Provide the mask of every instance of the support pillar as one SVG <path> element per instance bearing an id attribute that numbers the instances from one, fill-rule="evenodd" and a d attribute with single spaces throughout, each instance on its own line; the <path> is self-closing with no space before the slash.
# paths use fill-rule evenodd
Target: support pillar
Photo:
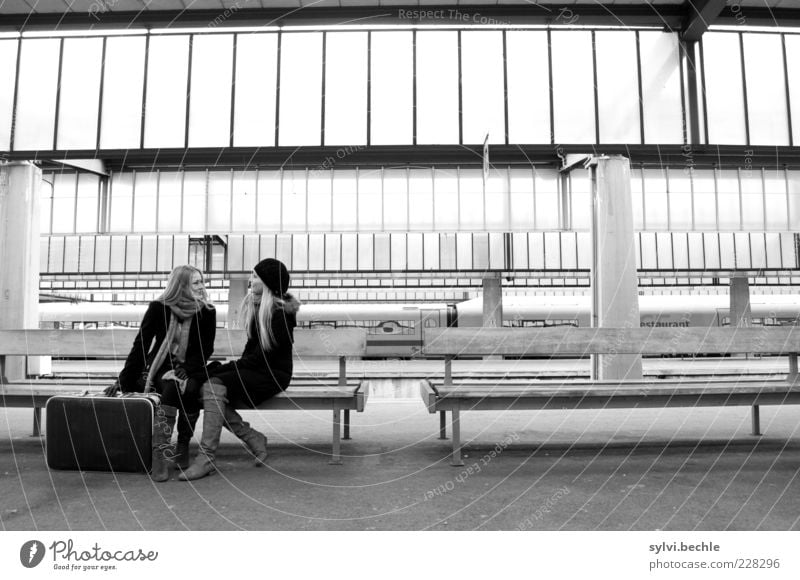
<path id="1" fill-rule="evenodd" d="M 751 326 L 751 312 L 748 277 L 737 276 L 730 279 L 730 325 L 733 327 L 747 327 Z"/>
<path id="2" fill-rule="evenodd" d="M 232 275 L 229 281 L 228 308 L 228 328 L 235 329 L 241 328 L 240 319 L 242 302 L 248 291 L 249 275 L 244 277 L 240 275 Z"/>
<path id="3" fill-rule="evenodd" d="M 38 328 L 40 226 L 39 221 L 39 193 L 41 181 L 41 170 L 29 162 L 0 163 L 0 329 Z M 6 357 L 5 376 L 12 381 L 24 378 L 26 373 L 25 357 Z"/>
<path id="4" fill-rule="evenodd" d="M 592 169 L 593 192 L 593 253 L 592 276 L 592 322 L 594 327 L 639 328 L 640 322 L 635 245 L 633 226 L 629 159 L 620 156 L 590 158 L 588 164 Z M 618 354 L 594 355 L 592 365 L 592 378 L 600 380 L 642 379 L 641 355 Z"/>
<path id="5" fill-rule="evenodd" d="M 483 322 L 482 326 L 486 328 L 502 328 L 503 313 L 502 304 L 502 281 L 498 275 L 497 277 L 493 277 L 483 278 L 482 282 L 483 294 Z M 484 357 L 487 360 L 500 360 L 503 356 L 495 355 Z"/>

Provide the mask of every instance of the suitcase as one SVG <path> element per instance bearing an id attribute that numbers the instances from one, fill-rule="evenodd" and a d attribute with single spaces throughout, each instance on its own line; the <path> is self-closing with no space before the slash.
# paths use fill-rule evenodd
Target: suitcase
<path id="1" fill-rule="evenodd" d="M 155 402 L 149 397 L 140 395 L 114 397 L 83 395 L 52 396 L 46 403 L 46 451 L 48 468 L 55 469 L 90 471 L 135 472 L 150 472 L 152 451 L 151 447 Z"/>

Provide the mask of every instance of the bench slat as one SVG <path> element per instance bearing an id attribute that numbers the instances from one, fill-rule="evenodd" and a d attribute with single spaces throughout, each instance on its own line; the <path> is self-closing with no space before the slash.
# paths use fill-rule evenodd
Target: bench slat
<path id="1" fill-rule="evenodd" d="M 469 328 L 425 329 L 423 353 L 427 355 L 452 355 L 463 356 L 504 355 L 527 356 L 610 354 L 691 354 L 754 353 L 787 354 L 800 352 L 800 327 L 720 328 L 686 327 L 676 328 L 535 328 L 529 329 Z"/>
<path id="2" fill-rule="evenodd" d="M 0 355 L 21 356 L 47 355 L 69 357 L 107 357 L 123 359 L 127 357 L 137 333 L 138 329 L 58 330 L 32 330 L 0 330 Z M 295 329 L 294 351 L 297 357 L 319 357 L 364 356 L 366 349 L 366 329 Z M 214 355 L 220 357 L 238 357 L 243 350 L 246 340 L 245 331 L 217 329 Z"/>

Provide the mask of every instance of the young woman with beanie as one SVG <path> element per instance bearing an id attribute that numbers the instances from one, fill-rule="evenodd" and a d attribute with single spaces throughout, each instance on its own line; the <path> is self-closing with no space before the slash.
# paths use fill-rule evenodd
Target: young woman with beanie
<path id="1" fill-rule="evenodd" d="M 144 392 L 149 386 L 161 395 L 161 404 L 155 416 L 153 438 L 152 479 L 159 482 L 168 481 L 170 460 L 174 459 L 179 466 L 187 467 L 189 462 L 189 445 L 200 410 L 200 387 L 207 378 L 206 365 L 213 352 L 216 329 L 216 312 L 206 293 L 202 272 L 189 264 L 175 267 L 169 276 L 165 290 L 159 298 L 149 304 L 129 355 L 116 383 L 105 392 L 110 395 L 119 388 L 124 392 Z M 170 446 L 171 438 L 179 408 L 181 412 L 178 424 L 178 445 L 174 457 Z"/>
<path id="2" fill-rule="evenodd" d="M 202 387 L 204 417 L 200 451 L 190 467 L 178 477 L 182 480 L 198 479 L 215 472 L 215 454 L 218 447 L 222 428 L 226 427 L 247 445 L 256 460 L 256 466 L 263 465 L 267 455 L 267 437 L 244 422 L 235 407 L 254 407 L 289 387 L 293 371 L 292 351 L 293 333 L 300 304 L 288 291 L 290 276 L 284 264 L 276 259 L 264 259 L 255 266 L 250 276 L 250 288 L 242 307 L 242 325 L 247 331 L 247 341 L 241 358 L 213 370 L 209 379 Z"/>

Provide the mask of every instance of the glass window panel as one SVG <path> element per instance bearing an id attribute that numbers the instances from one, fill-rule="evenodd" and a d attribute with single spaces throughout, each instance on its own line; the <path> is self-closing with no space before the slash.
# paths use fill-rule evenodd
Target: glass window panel
<path id="1" fill-rule="evenodd" d="M 56 273 L 63 272 L 64 254 L 64 237 L 50 237 L 50 245 L 48 255 L 48 260 L 47 273 Z"/>
<path id="2" fill-rule="evenodd" d="M 55 174 L 44 174 L 42 180 L 43 184 L 40 190 L 40 210 L 39 214 L 40 230 L 40 234 L 47 234 L 51 233 L 51 223 L 53 200 L 53 193 Z"/>
<path id="3" fill-rule="evenodd" d="M 54 179 L 53 208 L 53 224 L 52 229 L 53 233 L 71 233 L 75 231 L 75 218 L 76 184 L 77 174 L 73 173 L 66 174 L 55 174 Z"/>
<path id="4" fill-rule="evenodd" d="M 10 150 L 10 140 L 13 112 L 18 44 L 18 40 L 14 39 L 0 40 L 0 150 Z"/>
<path id="5" fill-rule="evenodd" d="M 784 75 L 782 42 L 780 34 L 743 34 L 747 95 L 747 103 L 750 134 L 750 144 L 755 145 L 789 145 L 789 129 L 787 105 L 785 97 L 786 81 Z"/>
<path id="6" fill-rule="evenodd" d="M 52 149 L 53 144 L 58 76 L 60 41 L 56 39 L 23 39 L 20 57 L 20 69 L 18 73 L 18 89 L 14 141 L 14 150 Z"/>
<path id="7" fill-rule="evenodd" d="M 484 271 L 490 268 L 489 234 L 476 233 L 472 235 L 472 245 L 473 249 L 472 260 L 472 268 L 478 270 Z"/>
<path id="8" fill-rule="evenodd" d="M 79 237 L 69 236 L 65 238 L 64 251 L 64 271 L 71 273 L 79 271 L 79 252 L 80 248 L 79 243 Z"/>
<path id="9" fill-rule="evenodd" d="M 553 74 L 554 139 L 557 144 L 567 144 L 594 143 L 596 139 L 595 130 L 594 79 L 591 31 L 555 31 L 551 33 Z"/>
<path id="10" fill-rule="evenodd" d="M 325 271 L 337 271 L 341 270 L 341 263 L 342 259 L 341 250 L 341 236 L 338 234 L 329 234 L 324 235 L 325 249 Z"/>
<path id="11" fill-rule="evenodd" d="M 329 231 L 331 228 L 333 207 L 332 206 L 332 171 L 319 172 L 313 171 L 308 174 L 308 227 L 309 231 Z"/>
<path id="12" fill-rule="evenodd" d="M 456 233 L 456 265 L 457 269 L 469 270 L 473 268 L 473 261 L 474 249 L 473 244 L 476 234 L 466 233 Z"/>
<path id="13" fill-rule="evenodd" d="M 410 170 L 409 179 L 409 206 L 410 222 L 408 226 L 410 230 L 432 230 L 434 225 L 433 184 L 432 169 L 416 170 Z"/>
<path id="14" fill-rule="evenodd" d="M 370 234 L 358 234 L 358 268 L 364 270 L 372 270 L 374 266 L 374 237 Z"/>
<path id="15" fill-rule="evenodd" d="M 461 35 L 462 103 L 463 139 L 464 144 L 482 144 L 488 132 L 490 143 L 505 144 L 505 119 L 503 35 L 502 31 L 463 31 Z"/>
<path id="16" fill-rule="evenodd" d="M 183 35 L 150 36 L 149 46 L 144 146 L 148 148 L 169 147 L 185 147 L 186 100 L 189 48 L 189 36 Z"/>
<path id="17" fill-rule="evenodd" d="M 269 231 L 276 232 L 281 230 L 282 174 L 280 171 L 258 171 L 258 196 L 256 201 L 257 207 L 257 230 L 261 232 Z"/>
<path id="18" fill-rule="evenodd" d="M 683 142 L 683 120 L 681 100 L 679 43 L 677 33 L 639 31 L 641 63 L 644 135 L 645 143 L 664 144 L 679 144 Z"/>
<path id="19" fill-rule="evenodd" d="M 435 168 L 434 173 L 434 227 L 438 230 L 453 231 L 459 228 L 458 177 L 455 169 L 443 169 Z"/>
<path id="20" fill-rule="evenodd" d="M 737 170 L 722 170 L 717 173 L 718 204 L 719 218 L 719 226 L 721 230 L 736 230 L 740 229 L 740 222 L 741 214 L 738 175 Z"/>
<path id="21" fill-rule="evenodd" d="M 146 38 L 142 36 L 136 37 L 107 37 L 106 45 L 101 121 L 100 148 L 139 148 L 141 139 L 142 105 L 145 63 Z"/>
<path id="22" fill-rule="evenodd" d="M 230 231 L 231 211 L 232 173 L 229 171 L 213 171 L 209 172 L 208 191 L 208 221 L 207 228 L 211 231 L 217 231 L 226 232 Z"/>
<path id="23" fill-rule="evenodd" d="M 577 267 L 580 269 L 584 269 L 588 270 L 591 266 L 592 262 L 592 234 L 589 232 L 577 232 L 577 248 L 578 260 Z"/>
<path id="24" fill-rule="evenodd" d="M 750 253 L 751 262 L 750 267 L 753 268 L 762 269 L 766 268 L 766 251 L 765 234 L 759 233 L 754 233 L 749 235 Z M 738 239 L 737 241 L 737 251 L 738 249 Z"/>
<path id="25" fill-rule="evenodd" d="M 383 184 L 383 202 L 384 214 L 383 221 L 385 230 L 406 230 L 408 227 L 409 204 L 408 195 L 408 183 L 405 170 L 385 170 Z"/>
<path id="26" fill-rule="evenodd" d="M 703 240 L 705 268 L 710 269 L 717 269 L 721 268 L 720 247 L 720 241 L 718 233 L 707 234 L 703 234 Z"/>
<path id="27" fill-rule="evenodd" d="M 405 236 L 407 244 L 407 270 L 421 271 L 424 268 L 423 261 L 423 234 L 419 233 L 410 233 Z"/>
<path id="28" fill-rule="evenodd" d="M 158 187 L 158 172 L 138 172 L 135 174 L 134 187 L 134 222 L 133 224 L 134 232 L 151 232 L 156 230 L 157 203 Z"/>
<path id="29" fill-rule="evenodd" d="M 562 269 L 561 250 L 561 233 L 544 233 L 544 245 L 545 267 L 547 269 Z"/>
<path id="30" fill-rule="evenodd" d="M 180 231 L 181 211 L 181 200 L 183 172 L 161 172 L 159 177 L 158 202 L 158 216 L 157 231 L 162 232 L 176 232 Z"/>
<path id="31" fill-rule="evenodd" d="M 438 261 L 441 270 L 454 270 L 457 268 L 456 259 L 457 255 L 456 246 L 456 234 L 443 234 L 439 236 L 439 252 Z"/>
<path id="32" fill-rule="evenodd" d="M 427 270 L 438 270 L 440 266 L 439 244 L 440 240 L 439 234 L 428 233 L 423 235 L 423 268 Z"/>
<path id="33" fill-rule="evenodd" d="M 514 269 L 523 270 L 528 269 L 529 265 L 528 256 L 528 233 L 514 233 L 512 236 L 512 263 L 511 267 Z"/>
<path id="34" fill-rule="evenodd" d="M 307 235 L 296 235 L 291 237 L 292 247 L 292 270 L 308 270 L 309 242 Z"/>
<path id="35" fill-rule="evenodd" d="M 280 100 L 279 145 L 284 146 L 311 145 L 320 145 L 321 137 L 322 52 L 322 33 L 292 33 L 282 33 L 280 76 Z"/>
<path id="36" fill-rule="evenodd" d="M 695 233 L 688 233 L 689 268 L 694 269 L 705 269 L 705 253 L 703 243 L 703 234 Z"/>
<path id="37" fill-rule="evenodd" d="M 544 144 L 551 143 L 549 69 L 547 35 L 545 31 L 508 31 L 506 35 L 508 104 L 508 127 L 510 143 L 535 143 Z"/>
<path id="38" fill-rule="evenodd" d="M 764 173 L 766 208 L 767 229 L 774 231 L 783 231 L 789 229 L 787 218 L 788 214 L 786 186 L 785 170 L 766 169 Z"/>
<path id="39" fill-rule="evenodd" d="M 64 42 L 61 78 L 58 122 L 57 149 L 95 149 L 97 145 L 97 130 L 103 43 L 103 38 L 66 38 Z"/>
<path id="40" fill-rule="evenodd" d="M 351 270 L 356 270 L 358 266 L 358 237 L 354 234 L 343 234 L 341 238 L 342 269 L 346 271 Z"/>
<path id="41" fill-rule="evenodd" d="M 656 234 L 651 232 L 641 232 L 639 236 L 639 250 L 637 258 L 639 262 L 636 267 L 643 269 L 648 270 L 658 269 L 657 257 Z"/>
<path id="42" fill-rule="evenodd" d="M 751 268 L 751 262 L 749 236 L 745 233 L 735 233 L 731 235 L 724 233 L 721 236 L 721 250 L 723 263 L 723 267 L 731 267 L 731 263 L 735 268 Z M 728 239 L 732 239 L 732 243 L 730 246 Z M 726 263 L 726 258 L 731 261 Z"/>
<path id="43" fill-rule="evenodd" d="M 141 237 L 137 236 L 131 235 L 126 237 L 125 257 L 124 266 L 124 271 L 129 272 L 139 272 L 141 268 Z"/>
<path id="44" fill-rule="evenodd" d="M 800 267 L 800 254 L 797 248 L 797 233 L 793 233 L 789 234 L 781 234 L 782 262 L 784 268 L 793 268 L 795 269 Z"/>
<path id="45" fill-rule="evenodd" d="M 275 258 L 283 262 L 291 270 L 290 264 L 293 256 L 292 249 L 294 236 L 285 234 L 276 236 Z"/>
<path id="46" fill-rule="evenodd" d="M 672 256 L 672 244 L 671 235 L 667 233 L 656 233 L 656 244 L 658 267 L 660 269 L 672 269 L 674 268 Z"/>
<path id="47" fill-rule="evenodd" d="M 781 259 L 780 235 L 776 233 L 767 233 L 765 236 L 766 268 L 782 268 Z"/>
<path id="48" fill-rule="evenodd" d="M 367 171 L 359 171 L 358 176 L 358 229 L 366 231 L 373 230 L 382 230 L 383 224 L 382 185 L 381 170 L 371 170 Z"/>
<path id="49" fill-rule="evenodd" d="M 183 226 L 182 231 L 196 233 L 206 232 L 206 205 L 207 173 L 203 171 L 192 171 L 184 173 L 183 192 Z"/>
<path id="50" fill-rule="evenodd" d="M 307 192 L 306 171 L 294 171 L 290 170 L 283 173 L 282 196 L 282 221 L 283 231 L 307 231 Z"/>
<path id="51" fill-rule="evenodd" d="M 391 268 L 391 255 L 390 234 L 375 234 L 373 239 L 374 247 L 374 268 L 378 270 L 387 270 Z"/>
<path id="52" fill-rule="evenodd" d="M 742 225 L 745 230 L 764 230 L 764 196 L 763 185 L 760 171 L 740 171 L 740 175 L 742 206 Z"/>
<path id="53" fill-rule="evenodd" d="M 513 230 L 519 230 L 526 231 L 533 228 L 534 220 L 534 209 L 533 205 L 534 195 L 533 190 L 534 186 L 533 179 L 533 173 L 531 169 L 510 168 L 510 187 L 511 221 L 510 228 Z"/>
<path id="54" fill-rule="evenodd" d="M 212 147 L 227 146 L 230 142 L 231 103 L 232 95 L 231 87 L 233 62 L 233 35 L 227 34 L 193 35 L 192 44 L 192 65 L 189 124 L 189 147 Z"/>
<path id="55" fill-rule="evenodd" d="M 668 172 L 668 179 L 670 203 L 670 226 L 672 230 L 688 230 L 692 229 L 692 203 L 691 182 L 688 170 L 680 169 L 670 169 Z"/>
<path id="56" fill-rule="evenodd" d="M 157 262 L 156 269 L 160 271 L 171 271 L 173 268 L 173 258 L 174 246 L 172 236 L 158 236 Z M 169 181 L 175 181 L 177 176 L 181 176 L 178 172 L 171 174 L 167 174 Z M 165 174 L 161 174 L 163 179 Z"/>
<path id="57" fill-rule="evenodd" d="M 674 261 L 674 269 L 689 269 L 689 255 L 687 235 L 682 233 L 671 233 L 672 249 L 672 254 Z"/>
<path id="58" fill-rule="evenodd" d="M 391 144 L 408 145 L 413 143 L 413 33 L 409 31 L 371 32 L 371 100 L 370 104 L 371 124 L 371 145 L 387 145 Z"/>
<path id="59" fill-rule="evenodd" d="M 277 74 L 277 34 L 248 34 L 237 34 L 234 128 L 234 145 L 239 147 L 248 146 L 275 146 L 275 130 Z"/>
<path id="60" fill-rule="evenodd" d="M 620 31 L 597 31 L 595 34 L 596 46 L 598 106 L 600 137 L 600 143 L 641 143 L 636 40 L 636 32 Z"/>
<path id="61" fill-rule="evenodd" d="M 587 230 L 591 228 L 592 216 L 592 188 L 591 175 L 589 170 L 575 169 L 569 173 L 569 180 L 571 195 L 571 216 L 572 220 L 571 229 L 576 230 Z"/>
<path id="62" fill-rule="evenodd" d="M 703 68 L 706 94 L 708 130 L 708 142 L 714 144 L 746 144 L 743 91 L 739 35 L 735 33 L 709 33 L 704 34 L 702 42 L 704 58 Z"/>
<path id="63" fill-rule="evenodd" d="M 173 238 L 173 266 L 181 264 L 185 264 L 189 262 L 189 254 L 190 248 L 188 236 L 177 236 Z"/>
<path id="64" fill-rule="evenodd" d="M 125 232 L 130 231 L 131 227 L 132 211 L 133 189 L 133 173 L 120 173 L 112 175 L 110 191 L 110 231 L 115 232 Z"/>
<path id="65" fill-rule="evenodd" d="M 458 41 L 458 33 L 454 31 L 444 31 L 428 32 L 418 31 L 416 38 L 417 55 L 416 70 L 417 104 L 417 144 L 451 144 L 459 142 L 459 114 Z"/>
<path id="66" fill-rule="evenodd" d="M 631 190 L 632 208 L 633 224 L 634 230 L 644 230 L 647 226 L 644 219 L 644 200 L 642 170 L 640 169 L 631 169 Z"/>
<path id="67" fill-rule="evenodd" d="M 236 171 L 233 177 L 232 216 L 233 223 L 231 225 L 232 231 L 247 232 L 256 230 L 256 171 Z"/>
<path id="68" fill-rule="evenodd" d="M 485 227 L 490 230 L 501 231 L 507 231 L 509 227 L 510 213 L 507 171 L 504 169 L 499 171 L 492 171 L 486 181 L 485 190 Z"/>
<path id="69" fill-rule="evenodd" d="M 81 233 L 97 233 L 98 215 L 99 176 L 91 174 L 80 174 L 78 180 L 77 202 L 76 213 L 76 232 Z"/>
<path id="70" fill-rule="evenodd" d="M 668 225 L 669 208 L 667 202 L 666 183 L 664 172 L 659 169 L 643 169 L 644 187 L 644 211 L 645 225 L 648 230 L 667 229 Z"/>
<path id="71" fill-rule="evenodd" d="M 325 69 L 325 145 L 367 145 L 367 77 L 367 32 L 328 32 L 326 36 Z"/>
<path id="72" fill-rule="evenodd" d="M 534 176 L 535 192 L 534 196 L 535 206 L 535 230 L 557 229 L 559 226 L 559 202 L 558 175 L 555 170 L 544 170 L 534 169 L 535 178 Z"/>
<path id="73" fill-rule="evenodd" d="M 141 267 L 142 271 L 147 271 L 151 272 L 156 270 L 157 260 L 157 236 L 143 236 L 141 249 L 142 259 Z"/>
<path id="74" fill-rule="evenodd" d="M 486 207 L 483 188 L 483 175 L 482 170 L 474 169 L 461 169 L 459 173 L 459 230 L 480 230 L 485 229 L 485 215 Z"/>
<path id="75" fill-rule="evenodd" d="M 357 188 L 358 184 L 356 171 L 350 170 L 341 170 L 332 172 L 333 184 L 333 201 L 332 206 L 333 212 L 332 221 L 332 226 L 335 231 L 353 231 L 357 230 L 358 201 Z"/>
<path id="76" fill-rule="evenodd" d="M 237 235 L 229 235 L 227 238 L 227 269 L 233 271 L 243 271 L 245 267 L 249 267 L 251 265 L 245 266 L 244 263 L 244 237 Z"/>
<path id="77" fill-rule="evenodd" d="M 243 251 L 242 256 L 243 264 L 243 268 L 251 268 L 252 266 L 260 261 L 261 257 L 259 241 L 259 236 L 255 235 L 245 235 L 243 242 Z"/>
<path id="78" fill-rule="evenodd" d="M 307 237 L 309 238 L 308 259 L 308 269 L 320 271 L 324 270 L 326 266 L 326 240 L 324 234 L 311 234 Z"/>
<path id="79" fill-rule="evenodd" d="M 100 273 L 107 273 L 111 271 L 110 262 L 111 238 L 108 236 L 97 236 L 95 239 L 95 256 L 93 268 L 93 271 Z"/>
<path id="80" fill-rule="evenodd" d="M 545 268 L 544 245 L 544 233 L 530 233 L 528 239 L 529 247 L 528 251 L 529 259 L 529 268 L 536 270 L 541 270 Z"/>
<path id="81" fill-rule="evenodd" d="M 407 270 L 407 257 L 406 234 L 399 234 L 395 233 L 390 235 L 391 259 L 391 269 L 395 271 Z"/>
<path id="82" fill-rule="evenodd" d="M 785 40 L 788 81 L 790 100 L 790 106 L 792 114 L 792 126 L 793 142 L 796 147 L 800 142 L 800 35 L 792 34 L 784 36 Z"/>

